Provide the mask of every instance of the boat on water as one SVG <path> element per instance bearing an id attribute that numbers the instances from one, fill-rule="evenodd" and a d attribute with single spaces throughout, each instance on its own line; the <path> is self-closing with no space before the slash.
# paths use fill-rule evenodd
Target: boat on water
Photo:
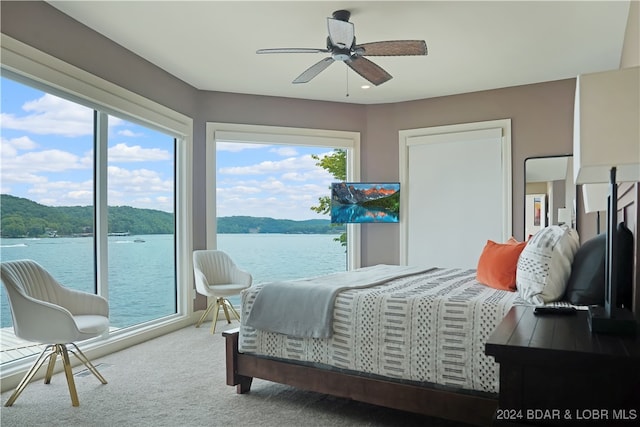
<path id="1" fill-rule="evenodd" d="M 134 242 L 139 243 L 144 243 L 145 241 L 145 240 L 140 238 L 136 238 L 135 240 L 134 238 Z"/>

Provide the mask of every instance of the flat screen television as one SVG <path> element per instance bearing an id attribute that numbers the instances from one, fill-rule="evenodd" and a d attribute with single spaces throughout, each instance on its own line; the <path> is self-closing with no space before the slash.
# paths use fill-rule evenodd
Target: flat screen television
<path id="1" fill-rule="evenodd" d="M 387 183 L 383 182 L 339 182 L 331 184 L 331 223 L 399 223 L 400 203 L 400 183 L 396 182 Z"/>

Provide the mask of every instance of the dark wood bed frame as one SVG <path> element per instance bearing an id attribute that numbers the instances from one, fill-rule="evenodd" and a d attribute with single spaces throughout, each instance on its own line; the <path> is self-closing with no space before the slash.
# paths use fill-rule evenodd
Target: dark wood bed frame
<path id="1" fill-rule="evenodd" d="M 492 424 L 499 399 L 458 393 L 437 388 L 429 388 L 387 380 L 367 377 L 277 360 L 238 352 L 239 329 L 222 332 L 226 340 L 226 380 L 228 385 L 236 386 L 238 394 L 249 393 L 253 377 L 293 386 L 302 389 L 396 409 L 477 425 L 488 426 Z M 640 182 L 630 184 L 621 184 L 619 188 L 618 219 L 625 222 L 634 234 L 634 248 L 635 248 L 633 285 L 634 289 L 634 311 L 636 318 L 640 318 L 640 291 L 637 286 L 640 275 L 640 242 L 638 228 L 640 224 Z"/>

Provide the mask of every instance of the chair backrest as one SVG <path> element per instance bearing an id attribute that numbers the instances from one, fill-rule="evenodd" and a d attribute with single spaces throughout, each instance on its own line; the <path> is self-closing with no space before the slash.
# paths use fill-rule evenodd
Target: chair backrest
<path id="1" fill-rule="evenodd" d="M 13 293 L 17 292 L 35 299 L 49 302 L 55 304 L 59 304 L 62 285 L 57 282 L 53 276 L 39 264 L 32 260 L 18 260 L 16 261 L 9 261 L 0 263 L 0 277 L 6 286 L 10 298 Z"/>
<path id="2" fill-rule="evenodd" d="M 48 339 L 51 337 L 72 336 L 77 329 L 69 312 L 64 308 L 59 306 L 58 301 L 64 289 L 44 268 L 34 261 L 30 260 L 19 260 L 0 263 L 0 278 L 5 286 L 10 304 L 15 335 L 24 339 L 44 343 L 54 343 Z"/>
<path id="3" fill-rule="evenodd" d="M 235 264 L 228 254 L 219 250 L 195 250 L 193 254 L 194 269 L 196 269 L 203 273 L 206 278 L 209 285 L 233 283 L 234 277 L 233 271 L 237 268 Z"/>
<path id="4" fill-rule="evenodd" d="M 196 282 L 196 290 L 205 294 L 212 289 L 207 289 L 208 286 L 236 284 L 240 284 L 247 287 L 251 286 L 252 278 L 251 274 L 238 268 L 229 255 L 225 252 L 217 250 L 204 249 L 193 251 L 193 266 Z"/>
<path id="5" fill-rule="evenodd" d="M 37 262 L 30 260 L 19 260 L 0 263 L 0 278 L 5 286 L 10 304 L 15 335 L 26 340 L 51 344 L 66 343 L 89 338 L 98 335 L 108 328 L 108 317 L 109 309 L 108 301 L 100 296 L 67 288 L 63 286 L 58 282 L 41 266 Z M 81 331 L 75 321 L 74 317 L 84 315 L 101 316 L 107 319 L 97 321 L 94 329 L 88 328 Z"/>

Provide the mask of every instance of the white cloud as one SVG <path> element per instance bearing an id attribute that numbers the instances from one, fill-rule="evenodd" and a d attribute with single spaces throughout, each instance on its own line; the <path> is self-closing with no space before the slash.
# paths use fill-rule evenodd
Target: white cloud
<path id="1" fill-rule="evenodd" d="M 71 191 L 67 193 L 68 197 L 71 199 L 75 200 L 84 201 L 92 198 L 93 193 L 92 191 L 82 190 L 74 190 L 76 191 Z"/>
<path id="2" fill-rule="evenodd" d="M 44 135 L 60 135 L 68 137 L 75 137 L 93 135 L 93 109 L 84 106 L 50 94 L 44 94 L 41 98 L 23 103 L 22 110 L 28 114 L 23 116 L 4 113 L 0 114 L 0 119 L 3 129 L 26 131 L 30 133 Z M 123 120 L 109 115 L 109 126 L 114 127 L 122 124 Z"/>
<path id="3" fill-rule="evenodd" d="M 133 146 L 129 146 L 123 142 L 109 148 L 108 156 L 110 162 L 130 162 L 153 161 L 158 161 L 169 160 L 172 158 L 172 154 L 165 150 L 157 148 L 147 149 L 149 148 L 143 148 L 139 145 Z"/>
<path id="4" fill-rule="evenodd" d="M 292 157 L 297 155 L 298 151 L 293 147 L 280 147 L 278 148 L 273 148 L 269 151 L 277 154 L 284 157 Z"/>
<path id="5" fill-rule="evenodd" d="M 309 209 L 318 204 L 318 198 L 329 195 L 329 184 L 335 180 L 330 173 L 316 165 L 316 161 L 309 155 L 291 157 L 277 161 L 267 161 L 248 166 L 223 168 L 219 169 L 217 185 L 217 215 L 222 216 L 242 215 L 294 219 L 298 220 L 314 218 L 329 219 L 328 215 L 320 215 Z M 319 157 L 332 153 L 332 151 L 320 155 Z"/>
<path id="6" fill-rule="evenodd" d="M 21 155 L 14 151 L 11 153 L 9 149 L 5 150 L 3 143 L 2 157 L 3 179 L 11 178 L 12 174 L 33 174 L 47 172 L 61 172 L 91 168 L 92 160 L 85 157 L 81 157 L 69 152 L 57 149 L 38 151 L 32 151 Z"/>
<path id="7" fill-rule="evenodd" d="M 22 109 L 29 114 L 21 117 L 11 114 L 1 114 L 2 128 L 26 131 L 37 134 L 52 134 L 75 137 L 93 134 L 93 110 L 70 101 L 46 93 L 42 98 L 27 102 L 23 105 Z"/>
<path id="8" fill-rule="evenodd" d="M 123 205 L 168 211 L 173 211 L 173 181 L 164 179 L 157 172 L 145 169 L 133 170 L 128 170 L 112 166 L 108 168 L 109 189 L 108 196 L 108 202 L 110 206 L 118 206 Z M 26 197 L 39 203 L 50 206 L 87 206 L 93 204 L 93 181 L 74 182 L 65 180 L 49 181 L 42 176 L 30 175 L 30 182 L 25 175 L 19 182 L 30 184 Z M 3 182 L 5 177 L 3 173 Z"/>
<path id="9" fill-rule="evenodd" d="M 130 170 L 114 166 L 110 166 L 108 169 L 109 186 L 133 197 L 143 194 L 147 195 L 156 192 L 173 193 L 173 179 L 163 179 L 159 173 L 153 170 L 143 169 Z"/>
<path id="10" fill-rule="evenodd" d="M 159 203 L 164 205 L 173 203 L 173 198 L 164 196 L 159 196 L 155 198 L 155 201 Z"/>
<path id="11" fill-rule="evenodd" d="M 26 135 L 21 137 L 13 138 L 7 139 L 9 138 L 1 138 L 1 142 L 2 146 L 10 146 L 17 150 L 28 150 L 37 148 L 39 145 Z"/>
<path id="12" fill-rule="evenodd" d="M 231 181 L 222 184 L 232 184 L 227 186 L 217 186 L 217 215 L 222 216 L 243 215 L 293 219 L 328 218 L 328 216 L 321 216 L 312 211 L 309 207 L 317 205 L 320 197 L 329 195 L 328 184 L 314 182 L 301 185 L 289 185 L 275 178 L 271 178 L 263 180 L 253 180 Z"/>
<path id="13" fill-rule="evenodd" d="M 14 138 L 0 138 L 0 161 L 3 166 L 3 168 L 9 165 L 11 159 L 15 158 L 20 150 L 33 149 L 37 147 L 37 144 L 27 136 L 22 137 Z"/>
<path id="14" fill-rule="evenodd" d="M 93 204 L 93 184 L 91 180 L 81 182 L 61 181 L 51 182 L 47 181 L 34 184 L 28 191 L 28 198 L 38 203 L 49 206 L 87 206 Z"/>
<path id="15" fill-rule="evenodd" d="M 144 133 L 136 133 L 128 129 L 124 129 L 117 132 L 117 135 L 127 137 L 140 137 L 144 136 Z"/>
<path id="16" fill-rule="evenodd" d="M 261 189 L 255 186 L 235 185 L 231 187 L 221 188 L 217 188 L 217 193 L 220 194 L 224 193 L 227 194 L 231 194 L 236 197 L 243 197 L 247 195 L 261 193 L 262 191 Z"/>
<path id="17" fill-rule="evenodd" d="M 222 175 L 259 175 L 277 173 L 281 173 L 301 170 L 322 169 L 315 166 L 316 161 L 309 155 L 297 157 L 291 157 L 278 161 L 264 161 L 254 165 L 234 167 L 224 167 L 219 169 L 218 173 Z"/>
<path id="18" fill-rule="evenodd" d="M 47 179 L 43 176 L 32 173 L 15 170 L 10 173 L 2 174 L 2 181 L 3 185 L 8 184 L 35 184 L 46 183 Z M 1 191 L 4 193 L 12 193 L 7 191 Z M 4 164 L 3 167 L 4 170 Z"/>

